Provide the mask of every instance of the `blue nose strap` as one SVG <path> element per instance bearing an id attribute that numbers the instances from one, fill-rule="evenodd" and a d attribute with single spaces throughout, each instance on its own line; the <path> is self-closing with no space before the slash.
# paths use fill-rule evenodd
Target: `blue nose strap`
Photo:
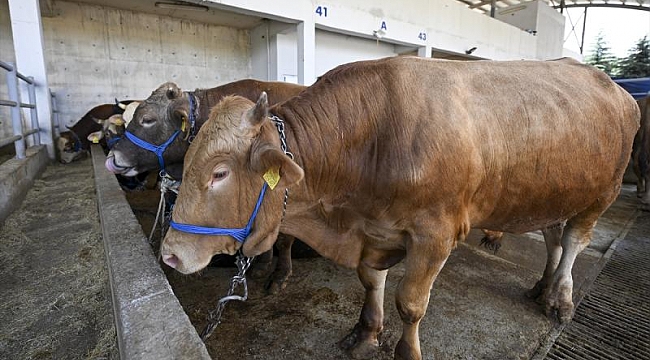
<path id="1" fill-rule="evenodd" d="M 259 195 L 255 208 L 247 224 L 244 228 L 218 228 L 198 226 L 194 225 L 177 223 L 172 220 L 170 222 L 170 227 L 178 231 L 200 235 L 220 235 L 231 236 L 238 242 L 243 243 L 250 233 L 252 225 L 258 213 L 268 185 L 264 183 Z"/>
<path id="2" fill-rule="evenodd" d="M 149 151 L 155 153 L 158 158 L 159 164 L 162 171 L 166 170 L 165 169 L 164 164 L 163 153 L 167 148 L 175 139 L 180 133 L 180 130 L 177 130 L 166 142 L 160 145 L 154 145 L 143 140 L 128 131 L 125 131 L 125 136 L 132 142 L 137 146 Z"/>

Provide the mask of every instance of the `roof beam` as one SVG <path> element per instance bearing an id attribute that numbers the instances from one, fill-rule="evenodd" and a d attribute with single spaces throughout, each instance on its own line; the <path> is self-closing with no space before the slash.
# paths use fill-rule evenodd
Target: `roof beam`
<path id="1" fill-rule="evenodd" d="M 618 8 L 622 8 L 636 10 L 650 11 L 650 6 L 637 5 L 617 4 L 613 4 L 609 3 L 597 4 L 589 3 L 579 4 L 575 3 L 573 4 L 564 4 L 564 8 L 587 7 L 603 7 Z M 555 9 L 559 8 L 559 6 L 554 6 Z"/>

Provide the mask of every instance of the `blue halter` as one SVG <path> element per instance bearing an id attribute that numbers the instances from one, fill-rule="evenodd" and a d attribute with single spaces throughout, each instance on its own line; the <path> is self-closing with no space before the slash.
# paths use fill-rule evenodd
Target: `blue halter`
<path id="1" fill-rule="evenodd" d="M 164 152 L 167 148 L 176 138 L 180 134 L 180 130 L 177 130 L 166 142 L 160 145 L 154 145 L 143 140 L 139 138 L 130 132 L 125 130 L 125 136 L 132 142 L 137 146 L 149 151 L 153 152 L 158 158 L 159 164 L 162 172 L 165 171 L 163 155 Z"/>
<path id="2" fill-rule="evenodd" d="M 123 138 L 121 137 L 113 137 L 107 141 L 107 146 L 109 150 L 112 149 L 113 146 Z"/>
<path id="3" fill-rule="evenodd" d="M 68 128 L 74 139 L 74 146 L 73 150 L 74 152 L 78 152 L 82 150 L 82 145 L 81 140 L 77 134 L 70 128 L 68 126 Z"/>
<path id="4" fill-rule="evenodd" d="M 266 181 L 261 190 L 254 210 L 247 224 L 244 228 L 224 228 L 206 227 L 187 224 L 183 224 L 177 223 L 172 220 L 170 222 L 170 226 L 175 230 L 188 233 L 202 235 L 217 235 L 232 236 L 238 243 L 243 243 L 250 233 L 252 225 L 258 213 L 267 188 Z"/>

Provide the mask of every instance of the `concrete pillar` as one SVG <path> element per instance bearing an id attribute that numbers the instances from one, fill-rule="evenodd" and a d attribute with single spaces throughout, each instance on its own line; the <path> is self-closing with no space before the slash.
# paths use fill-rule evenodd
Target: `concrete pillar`
<path id="1" fill-rule="evenodd" d="M 430 45 L 426 45 L 424 46 L 418 47 L 418 57 L 425 57 L 429 58 L 432 57 L 432 48 Z"/>
<path id="2" fill-rule="evenodd" d="M 252 74 L 253 78 L 266 81 L 270 80 L 271 73 L 270 52 L 269 24 L 267 20 L 260 25 L 251 30 L 251 48 L 252 70 Z"/>
<path id="3" fill-rule="evenodd" d="M 52 159 L 56 158 L 52 135 L 53 131 L 50 97 L 44 54 L 44 44 L 39 3 L 39 0 L 8 0 L 17 69 L 23 75 L 33 77 L 36 85 L 35 91 L 39 123 L 41 144 L 46 145 L 48 156 Z"/>
<path id="4" fill-rule="evenodd" d="M 315 81 L 315 24 L 312 18 L 299 23 L 297 26 L 298 40 L 298 83 L 304 85 L 312 85 Z"/>

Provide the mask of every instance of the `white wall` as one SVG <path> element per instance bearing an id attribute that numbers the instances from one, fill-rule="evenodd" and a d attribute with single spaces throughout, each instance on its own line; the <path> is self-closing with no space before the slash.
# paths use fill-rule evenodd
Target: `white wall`
<path id="1" fill-rule="evenodd" d="M 535 58 L 542 60 L 557 58 L 562 56 L 563 50 L 563 41 L 565 22 L 565 18 L 555 10 L 542 1 L 536 0 L 530 2 L 514 5 L 496 12 L 495 17 L 502 21 L 517 27 L 527 32 L 534 32 L 537 39 L 537 44 L 535 54 Z"/>
<path id="2" fill-rule="evenodd" d="M 316 34 L 316 75 L 321 76 L 328 71 L 339 65 L 355 61 L 374 59 L 398 55 L 395 50 L 395 45 L 383 43 L 375 40 L 364 39 L 347 35 L 344 35 L 326 31 L 318 30 Z"/>

